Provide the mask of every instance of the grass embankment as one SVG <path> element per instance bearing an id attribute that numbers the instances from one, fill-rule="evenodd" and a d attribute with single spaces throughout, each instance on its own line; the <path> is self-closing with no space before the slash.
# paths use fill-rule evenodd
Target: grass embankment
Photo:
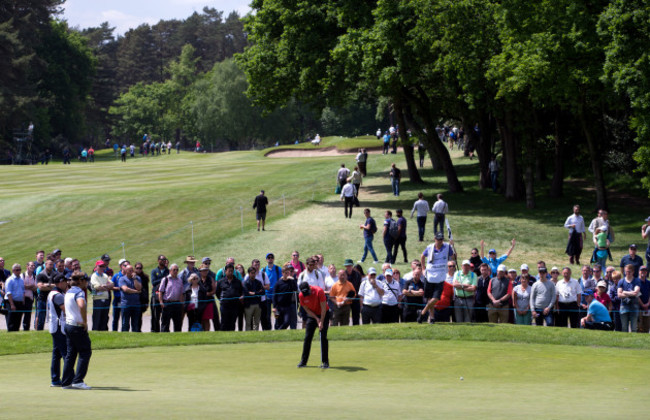
<path id="1" fill-rule="evenodd" d="M 439 324 L 435 326 L 412 324 L 372 325 L 330 329 L 330 339 L 337 341 L 403 340 L 466 341 L 502 343 L 536 344 L 554 344 L 559 345 L 648 350 L 650 346 L 650 335 L 630 334 L 555 328 L 539 328 L 504 325 L 483 324 L 465 325 Z M 299 329 L 268 332 L 211 332 L 160 334 L 124 334 L 109 332 L 90 332 L 94 350 L 170 346 L 206 345 L 208 344 L 267 343 L 302 341 L 305 333 Z M 51 351 L 51 336 L 45 332 L 12 333 L 0 348 L 0 356 L 16 354 L 42 353 Z"/>

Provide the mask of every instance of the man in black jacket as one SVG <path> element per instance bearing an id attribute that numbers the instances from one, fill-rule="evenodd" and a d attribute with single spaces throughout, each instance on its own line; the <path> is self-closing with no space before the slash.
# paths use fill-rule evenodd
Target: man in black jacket
<path id="1" fill-rule="evenodd" d="M 262 231 L 265 231 L 266 207 L 268 204 L 268 199 L 265 195 L 265 191 L 261 190 L 260 194 L 257 196 L 255 198 L 253 206 L 253 209 L 256 209 L 257 231 L 260 231 L 260 223 L 261 221 Z"/>

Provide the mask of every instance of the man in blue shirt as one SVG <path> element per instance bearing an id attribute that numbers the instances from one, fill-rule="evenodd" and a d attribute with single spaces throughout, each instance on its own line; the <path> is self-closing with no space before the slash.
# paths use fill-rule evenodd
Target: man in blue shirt
<path id="1" fill-rule="evenodd" d="M 360 264 L 364 262 L 368 252 L 370 252 L 374 263 L 378 263 L 378 259 L 373 247 L 372 242 L 374 238 L 374 235 L 377 231 L 377 226 L 375 221 L 370 215 L 370 209 L 364 209 L 364 213 L 366 220 L 364 224 L 359 226 L 363 231 L 364 239 L 364 250 L 362 258 L 359 260 Z"/>
<path id="2" fill-rule="evenodd" d="M 588 304 L 588 309 L 587 316 L 581 319 L 581 324 L 582 328 L 611 331 L 615 328 L 611 320 L 611 318 L 607 309 L 604 305 L 594 298 L 594 290 L 588 289 L 581 294 Z"/>
<path id="3" fill-rule="evenodd" d="M 136 275 L 132 265 L 127 264 L 125 268 L 125 275 L 120 276 L 118 285 L 120 289 L 121 295 L 122 327 L 121 332 L 140 332 L 140 305 L 141 279 Z"/>
<path id="4" fill-rule="evenodd" d="M 496 249 L 490 249 L 488 253 L 488 257 L 484 257 L 484 247 L 485 243 L 484 240 L 481 240 L 481 247 L 480 254 L 481 258 L 484 263 L 488 264 L 491 270 L 492 276 L 496 276 L 497 272 L 497 267 L 505 261 L 510 255 L 515 246 L 516 242 L 514 237 L 511 242 L 511 246 L 505 254 L 500 257 L 497 257 Z"/>
<path id="5" fill-rule="evenodd" d="M 12 267 L 12 274 L 7 280 L 5 286 L 5 298 L 8 302 L 9 306 L 9 312 L 7 316 L 7 329 L 9 332 L 14 331 L 18 331 L 21 324 L 22 318 L 25 312 L 24 301 L 24 297 L 25 289 L 24 282 L 20 275 L 22 270 L 20 264 L 14 264 Z"/>
<path id="6" fill-rule="evenodd" d="M 266 300 L 261 302 L 262 311 L 261 324 L 263 330 L 270 330 L 272 326 L 271 319 L 273 296 L 273 291 L 277 282 L 282 276 L 282 271 L 280 267 L 274 264 L 274 253 L 267 253 L 266 256 L 267 266 L 262 270 L 268 280 L 268 287 L 265 285 Z"/>

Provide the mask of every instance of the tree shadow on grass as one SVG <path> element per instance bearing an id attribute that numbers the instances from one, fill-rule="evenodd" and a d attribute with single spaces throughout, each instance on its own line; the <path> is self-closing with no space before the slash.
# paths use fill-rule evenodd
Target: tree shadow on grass
<path id="1" fill-rule="evenodd" d="M 152 390 L 146 390 L 134 389 L 125 387 L 113 386 L 92 386 L 92 390 L 107 391 L 112 391 L 133 392 L 149 392 Z"/>

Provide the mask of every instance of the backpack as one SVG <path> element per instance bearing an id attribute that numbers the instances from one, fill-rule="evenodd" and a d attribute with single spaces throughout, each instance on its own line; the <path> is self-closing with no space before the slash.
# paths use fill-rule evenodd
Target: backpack
<path id="1" fill-rule="evenodd" d="M 374 234 L 377 232 L 377 227 L 376 223 L 373 218 L 372 220 L 370 230 L 371 233 Z"/>
<path id="2" fill-rule="evenodd" d="M 388 234 L 394 239 L 396 239 L 398 236 L 398 224 L 396 220 L 391 219 L 389 225 Z"/>

